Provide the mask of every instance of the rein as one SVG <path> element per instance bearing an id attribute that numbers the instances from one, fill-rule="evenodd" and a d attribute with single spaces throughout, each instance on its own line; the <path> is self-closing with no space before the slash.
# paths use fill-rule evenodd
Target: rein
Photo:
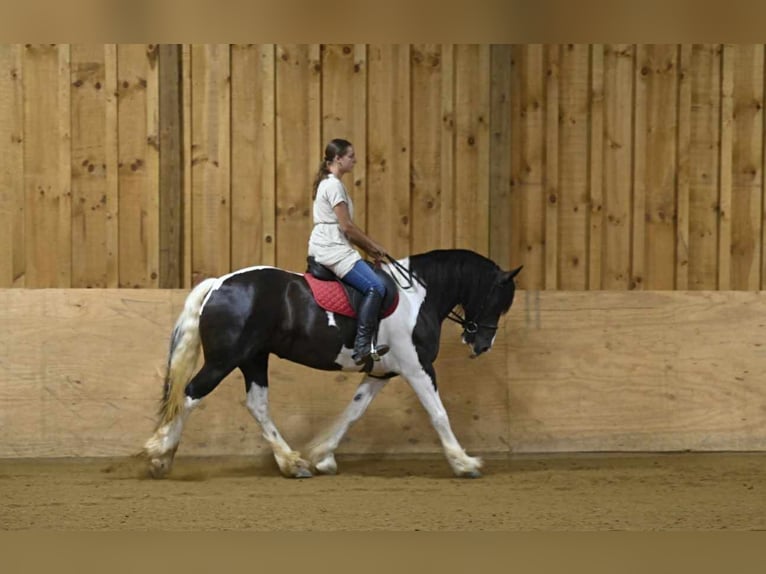
<path id="1" fill-rule="evenodd" d="M 391 276 L 399 287 L 403 289 L 410 289 L 413 285 L 413 280 L 420 284 L 426 290 L 426 285 L 408 269 L 407 269 L 391 256 L 387 253 L 383 256 L 393 267 L 399 273 L 408 280 L 409 284 L 405 286 L 400 283 L 396 276 L 396 273 L 392 273 Z M 494 330 L 498 330 L 498 324 L 492 325 L 475 322 L 477 321 L 468 320 L 453 309 L 449 313 L 446 318 L 461 325 L 467 334 L 474 334 L 478 332 L 479 327 Z M 478 314 L 479 317 L 488 298 L 485 298 Z"/>
<path id="2" fill-rule="evenodd" d="M 427 286 L 418 278 L 414 276 L 411 270 L 407 269 L 391 256 L 386 253 L 384 257 L 393 267 L 398 273 L 407 278 L 408 282 L 406 286 L 399 282 L 397 278 L 396 273 L 392 273 L 391 275 L 397 285 L 401 288 L 405 290 L 410 288 L 414 285 L 413 281 L 417 281 L 425 290 Z"/>

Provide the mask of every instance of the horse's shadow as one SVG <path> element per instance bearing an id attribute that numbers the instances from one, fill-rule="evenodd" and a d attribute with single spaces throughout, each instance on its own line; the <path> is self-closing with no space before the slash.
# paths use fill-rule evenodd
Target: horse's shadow
<path id="1" fill-rule="evenodd" d="M 339 467 L 338 475 L 314 474 L 313 479 L 330 480 L 337 476 L 344 478 L 351 477 L 366 477 L 382 479 L 409 478 L 440 479 L 453 480 L 457 479 L 442 457 L 409 458 L 363 455 L 341 455 L 337 456 Z M 199 482 L 228 478 L 284 479 L 275 460 L 269 455 L 248 457 L 217 456 L 205 457 L 189 457 L 179 456 L 175 461 L 173 471 L 164 479 L 173 482 Z M 110 461 L 100 471 L 107 480 L 152 480 L 145 459 L 141 454 Z M 491 472 L 502 471 L 500 461 L 487 461 L 484 466 Z"/>

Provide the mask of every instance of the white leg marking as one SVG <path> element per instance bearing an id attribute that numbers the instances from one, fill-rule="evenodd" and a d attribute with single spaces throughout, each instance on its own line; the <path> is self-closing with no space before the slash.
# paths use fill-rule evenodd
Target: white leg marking
<path id="1" fill-rule="evenodd" d="M 430 417 L 432 423 L 439 436 L 448 461 L 456 475 L 461 476 L 476 477 L 480 476 L 479 470 L 482 465 L 482 460 L 477 457 L 471 457 L 467 455 L 457 440 L 451 428 L 447 413 L 429 375 L 422 370 L 413 376 L 406 377 Z"/>
<path id="2" fill-rule="evenodd" d="M 185 400 L 184 411 L 172 421 L 157 429 L 153 436 L 146 442 L 144 448 L 150 462 L 150 472 L 155 477 L 160 477 L 165 475 L 170 471 L 175 453 L 180 440 L 184 424 L 189 414 L 196 408 L 200 401 L 187 396 Z"/>
<path id="3" fill-rule="evenodd" d="M 325 474 L 335 474 L 337 470 L 337 464 L 335 460 L 334 453 L 350 426 L 362 416 L 374 398 L 387 382 L 386 380 L 366 377 L 357 389 L 353 398 L 344 411 L 334 422 L 328 430 L 313 440 L 310 449 L 309 459 L 318 472 Z"/>
<path id="4" fill-rule="evenodd" d="M 302 459 L 297 451 L 292 450 L 281 435 L 270 417 L 268 405 L 268 388 L 253 383 L 247 394 L 247 408 L 261 426 L 263 437 L 269 442 L 280 470 L 286 476 L 291 477 L 302 478 L 311 476 L 308 462 Z"/>

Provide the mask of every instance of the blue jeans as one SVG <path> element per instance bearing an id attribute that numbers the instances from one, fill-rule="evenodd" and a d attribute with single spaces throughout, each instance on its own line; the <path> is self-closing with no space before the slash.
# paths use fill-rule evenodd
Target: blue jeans
<path id="1" fill-rule="evenodd" d="M 370 266 L 362 260 L 358 260 L 353 267 L 341 280 L 350 285 L 361 292 L 366 294 L 371 289 L 375 290 L 382 298 L 386 296 L 386 288 L 382 280 L 378 277 Z"/>

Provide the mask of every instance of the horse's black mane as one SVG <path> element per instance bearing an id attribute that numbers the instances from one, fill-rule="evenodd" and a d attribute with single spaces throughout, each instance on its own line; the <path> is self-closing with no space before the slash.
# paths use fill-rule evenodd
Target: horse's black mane
<path id="1" fill-rule="evenodd" d="M 439 305 L 446 314 L 453 304 L 461 303 L 465 306 L 475 307 L 481 298 L 489 296 L 488 292 L 500 269 L 496 263 L 484 256 L 466 249 L 443 249 L 410 256 L 410 269 L 427 285 L 429 299 L 439 299 Z"/>

